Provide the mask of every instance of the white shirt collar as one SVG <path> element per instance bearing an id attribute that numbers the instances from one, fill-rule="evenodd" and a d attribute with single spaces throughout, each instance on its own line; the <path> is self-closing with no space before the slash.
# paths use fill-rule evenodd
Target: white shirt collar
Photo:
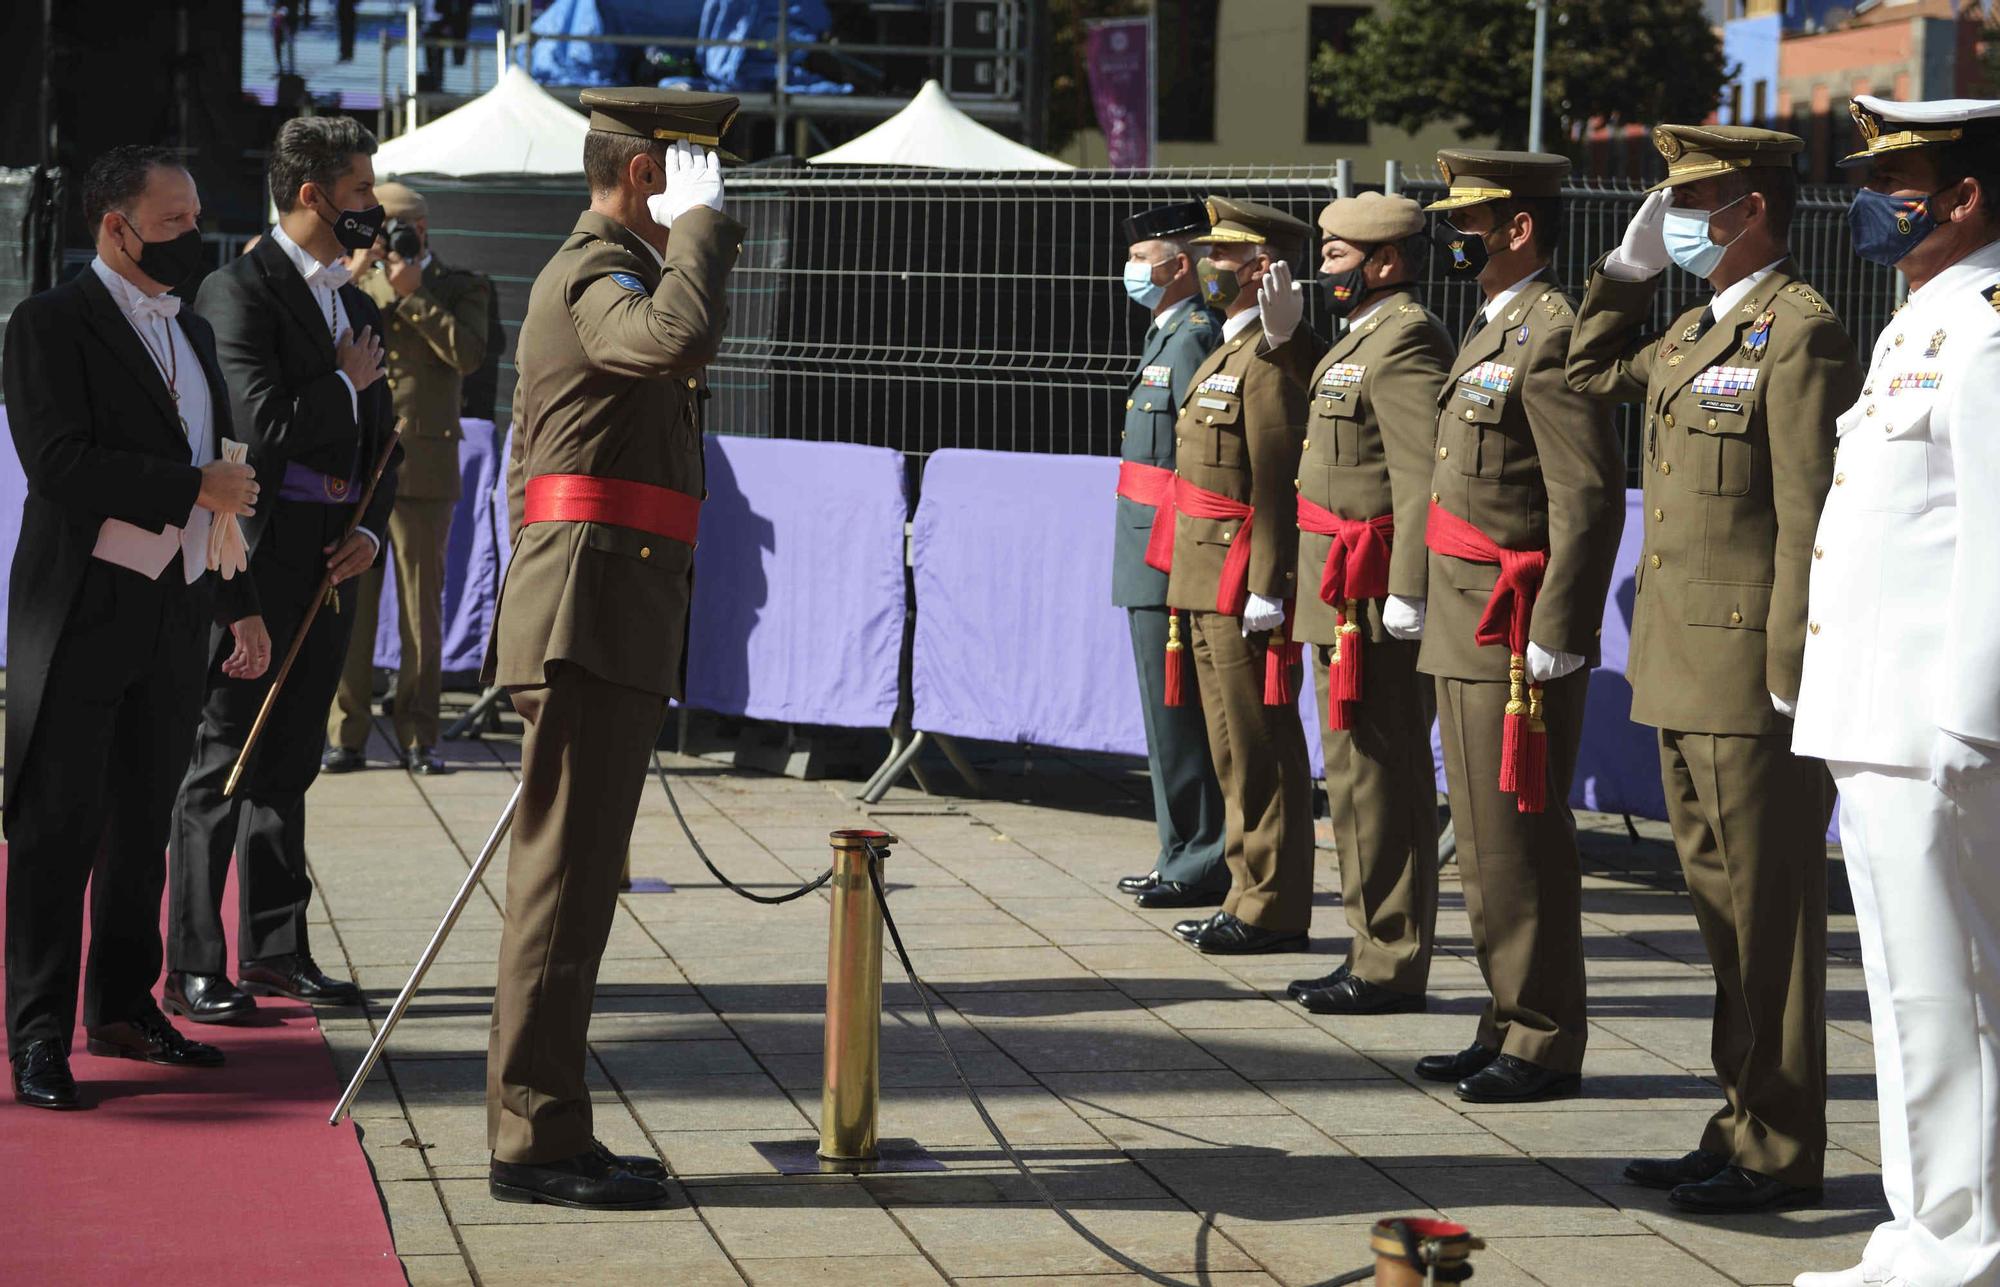
<path id="1" fill-rule="evenodd" d="M 1253 323 L 1261 318 L 1261 305 L 1254 305 L 1243 312 L 1232 317 L 1225 318 L 1222 324 L 1222 339 L 1226 341 L 1233 340 Z"/>
<path id="2" fill-rule="evenodd" d="M 1911 292 L 1909 302 L 1912 306 L 1920 300 L 1928 301 L 1945 297 L 1965 278 L 1985 275 L 2000 267 L 2000 239 L 1985 245 L 1944 270 L 1918 290 Z"/>
<path id="3" fill-rule="evenodd" d="M 1191 310 L 1196 301 L 1196 296 L 1191 294 L 1167 308 L 1152 319 L 1151 326 L 1162 331 L 1183 314 Z"/>
<path id="4" fill-rule="evenodd" d="M 639 242 L 651 256 L 660 270 L 664 272 L 664 254 L 653 246 L 649 241 L 633 232 L 633 238 Z"/>
<path id="5" fill-rule="evenodd" d="M 1546 271 L 1546 265 L 1536 269 L 1532 272 L 1501 292 L 1485 305 L 1482 311 L 1484 320 L 1489 323 L 1508 307 L 1516 297 L 1523 293 L 1534 280 Z"/>
<path id="6" fill-rule="evenodd" d="M 149 297 L 136 285 L 109 267 L 100 257 L 93 258 L 90 265 L 110 293 L 121 312 L 129 318 L 138 304 Z"/>
<path id="7" fill-rule="evenodd" d="M 422 270 L 428 270 L 433 260 L 433 254 L 427 249 L 419 261 L 418 267 Z"/>
<path id="8" fill-rule="evenodd" d="M 1716 293 L 1710 305 L 1711 316 L 1718 321 L 1735 307 L 1755 289 L 1758 284 L 1785 261 L 1786 255 L 1743 278 L 1721 291 Z"/>
<path id="9" fill-rule="evenodd" d="M 303 278 L 309 281 L 324 265 L 289 237 L 281 223 L 273 223 L 270 239 L 276 243 Z"/>

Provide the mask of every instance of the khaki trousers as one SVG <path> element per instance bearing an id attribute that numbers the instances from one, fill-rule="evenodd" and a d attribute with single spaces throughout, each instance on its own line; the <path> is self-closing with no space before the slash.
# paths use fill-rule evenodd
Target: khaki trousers
<path id="1" fill-rule="evenodd" d="M 1225 855 L 1232 881 L 1222 910 L 1259 928 L 1285 934 L 1305 931 L 1310 925 L 1313 865 L 1311 776 L 1303 729 L 1295 703 L 1269 707 L 1262 702 L 1267 634 L 1243 637 L 1240 617 L 1189 611 L 1188 616 L 1194 669 L 1207 727 L 1211 757 L 1222 789 L 1225 812 Z M 1295 667 L 1291 679 L 1295 690 L 1301 668 Z"/>
<path id="2" fill-rule="evenodd" d="M 1424 994 L 1433 947 L 1438 894 L 1436 789 L 1429 733 L 1435 705 L 1434 684 L 1415 670 L 1419 643 L 1390 640 L 1366 643 L 1362 699 L 1350 707 L 1352 728 L 1337 731 L 1322 723 L 1326 789 L 1340 866 L 1343 907 L 1351 935 L 1348 968 L 1361 979 L 1408 995 Z M 1323 712 L 1328 688 L 1330 647 L 1314 646 L 1314 671 Z"/>
<path id="3" fill-rule="evenodd" d="M 1475 1036 L 1478 1043 L 1558 1072 L 1579 1072 L 1587 1040 L 1584 960 L 1581 940 L 1580 865 L 1568 798 L 1581 732 L 1589 672 L 1585 668 L 1544 686 L 1544 720 L 1547 727 L 1547 809 L 1541 814 L 1518 813 L 1515 796 L 1498 788 L 1508 683 L 1438 677 L 1437 697 L 1441 734 L 1462 881 L 1477 959 L 1491 995 Z"/>
<path id="4" fill-rule="evenodd" d="M 391 513 L 388 541 L 396 572 L 401 657 L 394 699 L 393 723 L 399 750 L 438 744 L 442 656 L 442 623 L 447 543 L 456 503 L 443 500 L 398 500 Z M 369 734 L 374 648 L 384 577 L 379 566 L 364 573 L 352 598 L 355 617 L 352 640 L 328 723 L 328 742 L 352 750 L 364 749 Z"/>
<path id="5" fill-rule="evenodd" d="M 1821 761 L 1792 756 L 1789 735 L 1727 736 L 1660 731 L 1662 773 L 1669 819 L 1698 924 L 1716 976 L 1711 1055 L 1727 1101 L 1705 1128 L 1700 1147 L 1792 1185 L 1817 1186 L 1822 1182 L 1826 1137 L 1826 829 L 1831 807 L 1830 779 Z"/>
<path id="6" fill-rule="evenodd" d="M 589 1150 L 593 1136 L 590 1098 L 585 1079 L 586 1043 L 599 964 L 616 910 L 618 889 L 649 757 L 665 714 L 666 698 L 604 681 L 578 666 L 557 662 L 549 685 L 511 690 L 512 702 L 527 724 L 521 759 L 522 792 L 509 850 L 505 910 L 487 1065 L 488 1138 L 495 1160 L 520 1163 L 555 1162 Z"/>

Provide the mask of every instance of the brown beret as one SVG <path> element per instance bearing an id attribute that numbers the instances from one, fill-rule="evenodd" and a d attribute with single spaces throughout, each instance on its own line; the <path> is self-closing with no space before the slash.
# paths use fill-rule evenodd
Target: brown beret
<path id="1" fill-rule="evenodd" d="M 427 203 L 422 196 L 405 185 L 397 182 L 384 182 L 375 185 L 374 192 L 388 217 L 406 220 L 427 217 Z"/>
<path id="2" fill-rule="evenodd" d="M 1317 226 L 1327 235 L 1353 244 L 1372 245 L 1400 240 L 1423 231 L 1424 222 L 1418 203 L 1407 197 L 1370 192 L 1330 202 L 1320 213 Z"/>

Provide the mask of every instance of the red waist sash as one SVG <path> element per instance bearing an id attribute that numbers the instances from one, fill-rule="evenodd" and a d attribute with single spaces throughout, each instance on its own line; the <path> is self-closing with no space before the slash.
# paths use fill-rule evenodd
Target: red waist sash
<path id="1" fill-rule="evenodd" d="M 1358 621 L 1360 601 L 1387 596 L 1390 559 L 1390 544 L 1394 531 L 1393 513 L 1362 520 L 1346 519 L 1300 495 L 1297 501 L 1300 530 L 1333 538 L 1322 573 L 1319 595 L 1339 616 L 1338 636 L 1328 674 L 1328 726 L 1339 731 L 1352 727 L 1352 713 L 1348 706 L 1361 698 L 1362 634 Z"/>
<path id="2" fill-rule="evenodd" d="M 692 546 L 696 543 L 701 500 L 674 490 L 640 482 L 587 475 L 549 474 L 528 479 L 525 492 L 524 523 L 563 522 L 592 522 L 624 527 Z"/>
<path id="3" fill-rule="evenodd" d="M 1175 479 L 1173 470 L 1132 461 L 1121 461 L 1116 495 L 1136 503 L 1157 509 L 1169 504 Z"/>
<path id="4" fill-rule="evenodd" d="M 1542 686 L 1527 683 L 1525 655 L 1533 609 L 1548 564 L 1548 550 L 1518 550 L 1500 546 L 1477 527 L 1433 502 L 1428 515 L 1426 545 L 1435 553 L 1477 563 L 1498 565 L 1501 571 L 1474 635 L 1479 646 L 1505 645 L 1509 651 L 1510 697 L 1504 718 L 1500 790 L 1515 792 L 1520 813 L 1543 812 L 1546 798 L 1546 736 L 1542 713 Z"/>
<path id="5" fill-rule="evenodd" d="M 1170 572 L 1175 548 L 1175 514 L 1184 513 L 1196 518 L 1227 521 L 1239 518 L 1242 522 L 1232 541 L 1219 578 L 1215 611 L 1228 615 L 1241 615 L 1247 595 L 1247 579 L 1255 512 L 1252 506 L 1197 486 L 1175 474 L 1172 487 L 1157 510 L 1145 557 L 1147 564 L 1157 570 Z"/>

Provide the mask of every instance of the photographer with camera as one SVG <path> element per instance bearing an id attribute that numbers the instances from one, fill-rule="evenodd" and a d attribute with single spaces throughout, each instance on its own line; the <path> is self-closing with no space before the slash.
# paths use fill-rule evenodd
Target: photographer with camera
<path id="1" fill-rule="evenodd" d="M 426 204 L 419 194 L 399 183 L 382 183 L 374 190 L 388 217 L 379 238 L 350 258 L 354 283 L 379 307 L 384 321 L 388 378 L 396 414 L 404 423 L 402 479 L 388 528 L 400 609 L 401 658 L 393 701 L 393 721 L 403 765 L 414 773 L 435 774 L 448 771 L 432 752 L 438 738 L 445 558 L 452 515 L 461 491 L 459 461 L 461 387 L 463 378 L 479 368 L 486 352 L 491 283 L 482 275 L 444 265 L 429 248 Z M 350 648 L 329 720 L 324 772 L 336 773 L 362 768 L 370 718 L 373 657 L 382 575 L 379 567 L 364 574 Z"/>

